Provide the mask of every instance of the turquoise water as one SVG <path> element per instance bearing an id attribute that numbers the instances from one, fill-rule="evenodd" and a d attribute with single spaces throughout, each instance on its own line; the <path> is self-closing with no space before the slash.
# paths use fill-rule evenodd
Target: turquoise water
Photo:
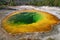
<path id="1" fill-rule="evenodd" d="M 36 23 L 37 21 L 42 19 L 42 15 L 41 15 L 36 12 L 21 12 L 23 13 L 16 14 L 10 17 L 8 21 L 9 23 L 16 24 L 27 24 Z"/>

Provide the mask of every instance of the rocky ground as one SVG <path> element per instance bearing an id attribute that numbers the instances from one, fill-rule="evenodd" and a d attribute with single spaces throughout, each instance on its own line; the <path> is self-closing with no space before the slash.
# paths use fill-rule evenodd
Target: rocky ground
<path id="1" fill-rule="evenodd" d="M 18 34 L 18 35 L 13 36 L 9 33 L 6 32 L 5 30 L 2 28 L 2 25 L 1 23 L 3 18 L 7 15 L 9 15 L 12 12 L 17 10 L 26 10 L 27 9 L 31 10 L 31 9 L 41 10 L 42 11 L 48 12 L 50 13 L 57 16 L 60 19 L 60 8 L 59 7 L 40 6 L 40 7 L 37 7 L 37 6 L 25 6 L 24 4 L 23 6 L 14 6 L 14 7 L 8 7 L 9 9 L 3 9 L 3 10 L 0 10 L 0 40 L 30 40 L 31 38 L 32 40 L 40 40 L 41 39 L 41 40 L 47 40 L 47 39 L 51 39 L 51 40 L 60 40 L 60 24 L 58 24 L 56 27 L 54 27 L 53 30 L 47 33 L 38 33 L 38 32 L 37 33 L 26 33 L 26 34 Z M 11 9 L 9 10 L 9 9 Z M 14 9 L 12 10 L 12 9 Z M 27 39 L 27 38 L 29 38 Z"/>

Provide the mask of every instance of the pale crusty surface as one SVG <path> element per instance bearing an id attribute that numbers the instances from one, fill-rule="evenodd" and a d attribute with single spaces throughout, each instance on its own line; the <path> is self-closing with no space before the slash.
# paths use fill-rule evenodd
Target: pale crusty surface
<path id="1" fill-rule="evenodd" d="M 58 25 L 54 26 L 53 30 L 49 32 L 45 33 L 41 33 L 37 32 L 33 33 L 23 33 L 18 35 L 18 34 L 14 36 L 8 35 L 12 33 L 7 33 L 1 26 L 1 20 L 0 22 L 0 40 L 24 40 L 29 39 L 34 40 L 41 40 L 39 39 L 43 40 L 47 40 L 45 39 L 52 37 L 57 40 L 60 40 L 60 32 L 59 34 L 60 30 L 60 25 Z M 40 10 L 48 12 L 51 12 L 49 13 L 56 15 L 59 19 L 60 17 L 60 8 L 52 7 L 37 7 L 41 9 Z M 16 11 L 14 10 L 0 10 L 0 20 L 4 18 L 4 17 L 8 15 L 13 11 Z M 30 8 L 29 5 L 27 9 L 33 9 L 34 8 Z M 23 10 L 25 8 L 26 9 L 25 7 L 27 6 L 23 6 Z M 19 7 L 21 6 L 15 8 L 18 8 L 19 11 Z M 22 10 L 22 7 L 21 8 Z M 36 39 L 36 38 L 37 38 L 38 39 Z"/>

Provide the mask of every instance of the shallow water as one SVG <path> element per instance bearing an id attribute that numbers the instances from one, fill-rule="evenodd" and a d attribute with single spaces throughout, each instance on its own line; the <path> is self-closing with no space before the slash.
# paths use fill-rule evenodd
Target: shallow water
<path id="1" fill-rule="evenodd" d="M 55 28 L 54 26 L 53 30 L 47 33 L 37 33 L 39 32 L 34 33 L 30 33 L 22 34 L 18 34 L 14 36 L 12 36 L 9 32 L 9 34 L 3 29 L 1 25 L 2 25 L 1 22 L 2 20 L 5 16 L 10 14 L 12 12 L 17 10 L 0 10 L 0 40 L 20 40 L 24 38 L 24 40 L 28 38 L 31 38 L 32 40 L 36 39 L 40 39 L 45 40 L 50 37 L 55 39 L 56 40 L 60 40 L 60 25 L 58 24 Z M 28 10 L 34 9 L 43 11 L 48 12 L 54 15 L 56 15 L 60 20 L 60 8 L 58 7 L 53 7 L 43 6 L 39 7 L 31 6 L 18 6 L 16 7 L 12 7 L 15 9 L 19 10 L 23 10 L 30 9 Z"/>

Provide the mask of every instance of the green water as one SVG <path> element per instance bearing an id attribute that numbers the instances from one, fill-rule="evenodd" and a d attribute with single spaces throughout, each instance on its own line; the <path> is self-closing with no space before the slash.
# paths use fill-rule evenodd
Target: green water
<path id="1" fill-rule="evenodd" d="M 28 24 L 35 23 L 40 20 L 42 19 L 42 15 L 41 15 L 36 12 L 21 12 L 23 13 L 16 14 L 10 17 L 8 21 L 9 23 L 14 24 Z"/>

